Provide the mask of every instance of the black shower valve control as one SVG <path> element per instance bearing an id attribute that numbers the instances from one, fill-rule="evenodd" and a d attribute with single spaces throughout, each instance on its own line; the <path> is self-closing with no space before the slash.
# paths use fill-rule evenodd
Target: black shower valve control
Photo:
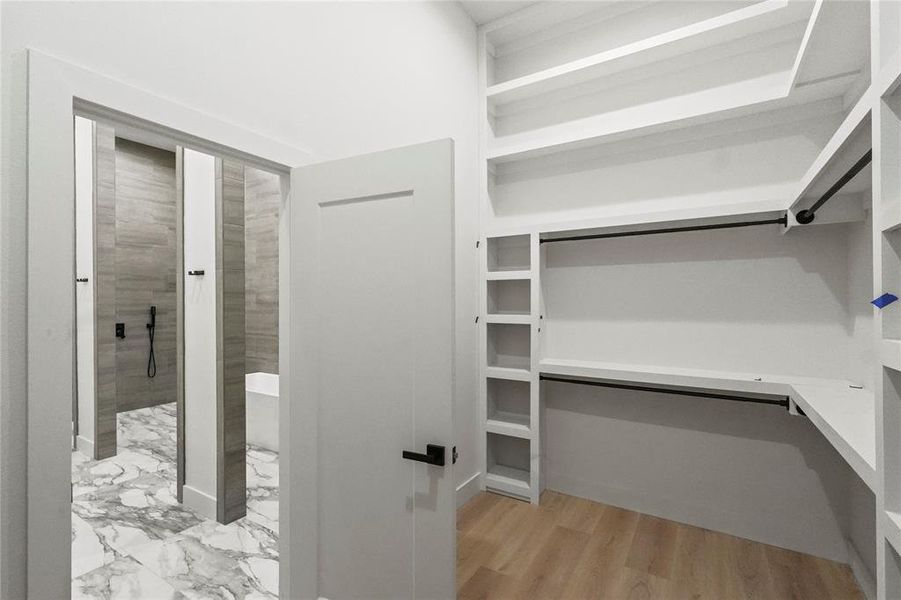
<path id="1" fill-rule="evenodd" d="M 125 323 L 115 323 L 115 334 L 117 338 L 123 339 L 126 337 L 125 332 Z"/>

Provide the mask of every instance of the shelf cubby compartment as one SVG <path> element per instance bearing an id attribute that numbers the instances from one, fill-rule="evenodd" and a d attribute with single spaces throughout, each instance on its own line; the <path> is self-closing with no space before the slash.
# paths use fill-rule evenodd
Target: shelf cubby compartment
<path id="1" fill-rule="evenodd" d="M 487 314 L 489 323 L 528 323 L 530 318 L 531 291 L 530 280 L 524 279 L 514 279 L 510 280 L 488 280 L 487 285 Z"/>
<path id="2" fill-rule="evenodd" d="M 530 444 L 529 440 L 492 433 L 488 431 L 486 440 L 487 456 L 487 471 L 485 479 L 486 487 L 491 490 L 523 499 L 530 499 Z"/>
<path id="3" fill-rule="evenodd" d="M 901 296 L 901 229 L 882 232 L 882 270 L 883 276 L 882 291 Z M 883 338 L 897 340 L 901 339 L 901 303 L 893 303 L 881 309 Z"/>
<path id="4" fill-rule="evenodd" d="M 487 366 L 529 371 L 531 362 L 530 345 L 530 326 L 522 324 L 494 323 L 487 323 Z"/>
<path id="5" fill-rule="evenodd" d="M 487 419 L 486 430 L 491 433 L 528 439 L 531 435 L 530 420 L 530 386 L 528 382 L 516 381 L 492 378 L 487 379 Z"/>
<path id="6" fill-rule="evenodd" d="M 531 255 L 530 235 L 519 235 L 487 238 L 487 270 L 491 279 L 491 273 L 505 273 L 516 272 L 518 279 L 530 271 Z"/>

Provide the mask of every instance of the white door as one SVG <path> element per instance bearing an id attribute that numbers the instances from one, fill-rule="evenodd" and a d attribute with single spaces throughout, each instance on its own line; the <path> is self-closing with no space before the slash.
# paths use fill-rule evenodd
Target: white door
<path id="1" fill-rule="evenodd" d="M 455 596 L 455 515 L 453 463 L 454 305 L 453 141 L 438 141 L 294 169 L 291 178 L 291 322 L 292 400 L 316 411 L 301 411 L 317 424 L 301 423 L 300 429 L 316 436 L 317 444 L 305 457 L 292 453 L 296 460 L 315 462 L 315 487 L 318 510 L 299 509 L 304 521 L 299 529 L 317 535 L 317 595 L 331 599 L 449 599 Z M 444 448 L 443 462 L 437 449 L 428 457 L 427 445 Z M 308 467 L 293 465 L 292 477 Z"/>

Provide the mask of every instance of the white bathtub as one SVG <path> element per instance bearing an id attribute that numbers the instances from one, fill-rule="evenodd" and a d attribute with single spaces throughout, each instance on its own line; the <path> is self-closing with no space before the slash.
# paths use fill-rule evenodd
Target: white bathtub
<path id="1" fill-rule="evenodd" d="M 279 451 L 278 435 L 279 423 L 279 375 L 256 371 L 256 373 L 246 374 L 246 439 L 247 443 L 274 451 Z"/>

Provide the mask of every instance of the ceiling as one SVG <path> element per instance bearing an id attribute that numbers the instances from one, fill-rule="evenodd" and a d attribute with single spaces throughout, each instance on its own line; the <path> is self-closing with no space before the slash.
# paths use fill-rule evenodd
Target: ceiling
<path id="1" fill-rule="evenodd" d="M 539 3 L 533 0 L 460 0 L 460 3 L 477 25 L 481 25 L 514 12 L 521 9 Z"/>

